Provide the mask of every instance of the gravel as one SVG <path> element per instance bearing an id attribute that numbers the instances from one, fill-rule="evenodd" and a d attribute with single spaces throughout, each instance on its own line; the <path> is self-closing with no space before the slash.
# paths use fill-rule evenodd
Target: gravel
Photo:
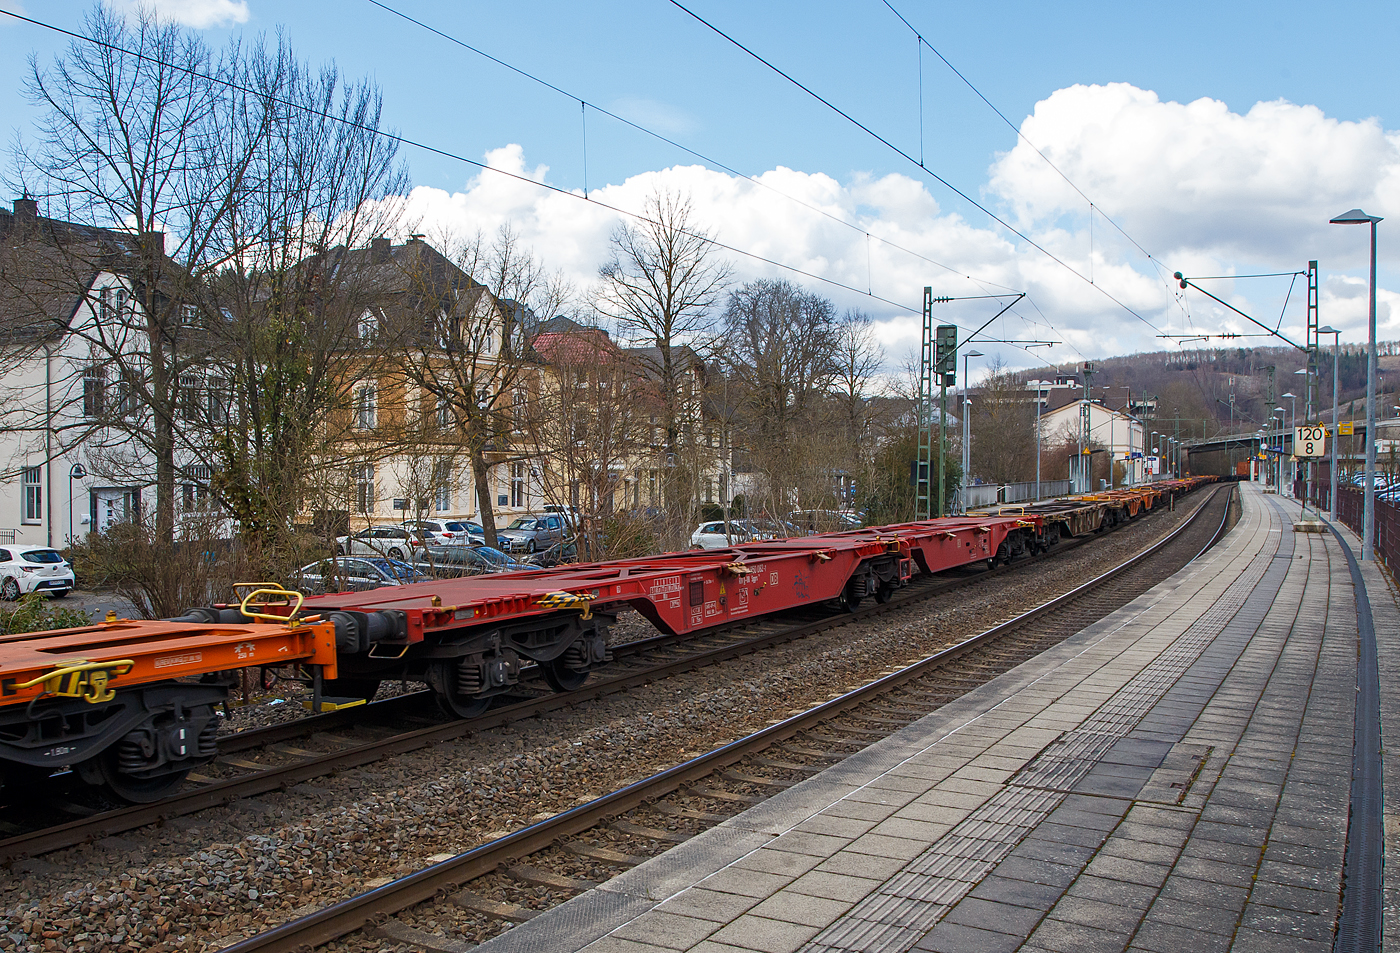
<path id="1" fill-rule="evenodd" d="M 1097 575 L 1177 526 L 1187 506 L 1174 512 L 1158 511 L 1089 545 L 1047 557 L 988 586 L 970 586 L 910 608 L 512 726 L 496 729 L 272 794 L 18 864 L 0 886 L 0 950 L 209 951 L 411 872 L 712 749 L 976 633 Z M 406 922 L 471 943 L 501 932 L 505 925 L 442 903 L 419 907 Z M 581 878 L 601 881 L 619 872 L 606 864 L 557 852 L 529 863 Z M 670 845 L 600 830 L 598 840 L 626 853 L 658 853 Z M 396 944 L 356 935 L 332 948 L 381 951 Z M 643 823 L 663 829 L 687 829 L 688 820 L 656 814 Z M 635 613 L 618 627 L 625 641 L 642 635 Z M 535 887 L 539 907 L 552 906 L 566 895 Z M 734 813 L 735 805 L 715 803 L 713 812 Z M 516 884 L 509 895 L 517 903 L 527 893 Z M 479 892 L 496 889 L 489 880 L 472 887 Z M 286 703 L 265 708 L 300 708 Z"/>

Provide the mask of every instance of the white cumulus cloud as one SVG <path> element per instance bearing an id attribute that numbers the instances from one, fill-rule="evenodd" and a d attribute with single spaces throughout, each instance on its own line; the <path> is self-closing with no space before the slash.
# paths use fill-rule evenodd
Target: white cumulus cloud
<path id="1" fill-rule="evenodd" d="M 1151 91 L 1117 84 L 1060 89 L 1038 105 L 1022 129 L 1047 157 L 1158 260 L 1153 264 L 1097 214 L 1091 228 L 1085 200 L 1023 142 L 998 157 L 984 190 L 1055 262 L 985 218 L 970 219 L 943 207 L 928 183 L 902 174 L 835 176 L 778 167 L 751 180 L 693 165 L 650 171 L 581 195 L 550 192 L 533 183 L 548 182 L 548 167 L 530 165 L 518 144 L 493 150 L 485 161 L 519 179 L 482 171 L 460 193 L 419 186 L 408 197 L 416 231 L 490 234 L 508 223 L 551 269 L 559 269 L 581 289 L 592 283 L 609 252 L 608 236 L 624 218 L 605 206 L 636 212 L 658 187 L 690 196 L 698 226 L 744 255 L 727 252 L 739 281 L 780 275 L 876 316 L 890 358 L 900 360 L 917 344 L 922 287 L 932 284 L 936 294 L 977 295 L 1016 289 L 1031 297 L 987 330 L 998 338 L 1063 341 L 1052 351 L 1035 351 L 1055 362 L 1171 346 L 1155 330 L 1249 332 L 1257 329 L 1192 291 L 1180 295 L 1169 273 L 1177 268 L 1193 276 L 1302 269 L 1310 258 L 1324 259 L 1323 319 L 1345 330 L 1344 342 L 1364 338 L 1364 299 L 1353 286 L 1366 249 L 1363 230 L 1329 226 L 1326 219 L 1353 205 L 1400 220 L 1400 137 L 1372 120 L 1351 123 L 1330 118 L 1314 107 L 1262 102 L 1242 115 L 1209 98 L 1187 104 L 1163 102 Z M 1221 283 L 1212 289 L 1239 308 L 1276 323 L 1288 280 L 1279 284 Z M 939 317 L 972 328 L 994 313 L 1000 303 L 968 301 L 942 307 Z M 1381 292 L 1381 333 L 1400 337 L 1400 297 Z M 1284 320 L 1284 331 L 1301 338 L 1300 285 Z M 1035 363 L 1026 352 L 1004 347 L 999 353 L 1015 366 Z M 1109 299 L 1109 295 L 1153 323 L 1154 329 Z"/>
<path id="2" fill-rule="evenodd" d="M 116 7 L 132 12 L 139 8 L 152 10 L 162 18 L 197 29 L 228 26 L 247 22 L 250 16 L 247 0 L 118 0 Z"/>

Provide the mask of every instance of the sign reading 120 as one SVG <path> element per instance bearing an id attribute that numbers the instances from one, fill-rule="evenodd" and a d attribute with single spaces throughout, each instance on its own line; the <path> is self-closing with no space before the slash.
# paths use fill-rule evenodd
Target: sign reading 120
<path id="1" fill-rule="evenodd" d="M 1320 425 L 1296 427 L 1293 445 L 1295 457 L 1324 457 L 1326 428 Z"/>

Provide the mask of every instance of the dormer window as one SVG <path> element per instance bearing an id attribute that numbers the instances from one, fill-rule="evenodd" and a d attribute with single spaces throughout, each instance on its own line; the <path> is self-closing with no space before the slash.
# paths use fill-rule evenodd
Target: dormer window
<path id="1" fill-rule="evenodd" d="M 376 337 L 379 327 L 379 320 L 372 310 L 366 310 L 359 317 L 357 324 L 357 338 L 362 341 L 371 341 Z"/>

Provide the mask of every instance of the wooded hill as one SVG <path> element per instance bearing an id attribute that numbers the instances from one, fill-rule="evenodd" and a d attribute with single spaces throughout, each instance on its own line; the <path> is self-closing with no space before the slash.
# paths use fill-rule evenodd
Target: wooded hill
<path id="1" fill-rule="evenodd" d="M 1210 436 L 1230 430 L 1232 393 L 1236 433 L 1261 426 L 1267 415 L 1268 368 L 1273 365 L 1275 405 L 1289 407 L 1292 402 L 1281 395 L 1295 393 L 1299 420 L 1305 415 L 1306 386 L 1303 375 L 1294 373 L 1306 366 L 1304 353 L 1288 347 L 1210 348 L 1201 348 L 1143 353 L 1095 361 L 1092 379 L 1093 397 L 1111 408 L 1126 409 L 1130 402 L 1145 419 L 1183 418 L 1182 436 Z M 1364 345 L 1342 345 L 1338 363 L 1340 414 L 1343 419 L 1365 416 L 1366 359 Z M 1377 415 L 1381 417 L 1397 416 L 1394 406 L 1400 402 L 1400 341 L 1379 343 Z M 1319 386 L 1313 400 L 1322 419 L 1331 419 L 1333 350 L 1324 344 L 1319 357 Z M 1082 381 L 1082 363 L 1060 366 L 1060 373 Z M 1048 377 L 1045 369 L 1016 372 L 1019 380 L 1028 381 Z M 1155 409 L 1141 410 L 1142 402 L 1155 399 Z"/>

